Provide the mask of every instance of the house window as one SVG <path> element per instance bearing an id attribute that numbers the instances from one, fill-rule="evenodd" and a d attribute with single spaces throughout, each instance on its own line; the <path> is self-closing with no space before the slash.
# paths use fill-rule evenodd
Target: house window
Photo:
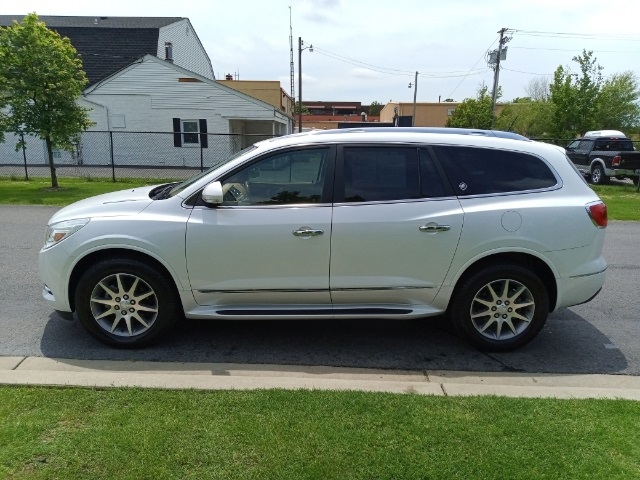
<path id="1" fill-rule="evenodd" d="M 190 145 L 199 145 L 199 131 L 198 120 L 182 120 L 183 143 L 185 146 Z"/>
<path id="2" fill-rule="evenodd" d="M 174 147 L 179 147 L 188 146 L 195 147 L 208 148 L 207 123 L 206 119 L 187 119 L 173 118 Z"/>
<path id="3" fill-rule="evenodd" d="M 448 116 L 452 116 L 454 114 L 455 110 L 455 108 L 448 108 L 447 110 L 447 114 Z"/>

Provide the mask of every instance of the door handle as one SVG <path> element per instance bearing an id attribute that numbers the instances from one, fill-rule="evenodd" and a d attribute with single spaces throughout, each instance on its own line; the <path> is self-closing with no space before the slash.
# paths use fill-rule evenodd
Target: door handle
<path id="1" fill-rule="evenodd" d="M 302 237 L 308 237 L 321 235 L 325 232 L 324 231 L 319 229 L 313 229 L 309 227 L 304 226 L 297 229 L 299 230 L 295 230 L 291 233 L 295 236 Z"/>
<path id="2" fill-rule="evenodd" d="M 420 232 L 433 233 L 440 232 L 449 231 L 451 227 L 448 225 L 441 225 L 433 223 L 430 223 L 419 227 Z"/>

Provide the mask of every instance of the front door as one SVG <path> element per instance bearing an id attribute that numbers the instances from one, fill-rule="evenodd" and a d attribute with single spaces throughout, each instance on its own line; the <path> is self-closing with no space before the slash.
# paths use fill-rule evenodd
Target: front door
<path id="1" fill-rule="evenodd" d="M 222 179 L 225 200 L 222 206 L 215 208 L 195 207 L 187 225 L 186 242 L 187 265 L 193 294 L 198 304 L 234 308 L 257 308 L 281 304 L 326 305 L 330 309 L 329 280 L 329 266 L 332 208 L 329 198 L 331 186 L 325 184 L 325 179 L 334 177 L 327 173 L 332 170 L 332 148 L 306 148 L 273 154 L 243 167 Z"/>

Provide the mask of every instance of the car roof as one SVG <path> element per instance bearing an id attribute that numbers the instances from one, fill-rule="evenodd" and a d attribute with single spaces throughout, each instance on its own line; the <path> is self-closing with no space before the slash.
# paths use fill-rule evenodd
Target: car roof
<path id="1" fill-rule="evenodd" d="M 559 151 L 545 143 L 534 141 L 513 133 L 488 130 L 420 127 L 373 127 L 369 128 L 335 129 L 327 130 L 313 130 L 275 137 L 255 143 L 256 147 L 263 151 L 294 146 L 308 146 L 333 143 L 356 144 L 390 144 L 398 142 L 469 146 L 496 148 L 501 148 L 544 155 L 551 150 Z"/>
<path id="2" fill-rule="evenodd" d="M 366 133 L 372 133 L 393 132 L 398 133 L 402 132 L 413 133 L 429 133 L 448 134 L 467 135 L 484 136 L 522 140 L 528 141 L 530 140 L 526 137 L 516 133 L 497 130 L 439 127 L 364 127 L 362 128 L 350 128 L 326 130 L 315 130 L 308 132 L 313 134 L 336 133 L 351 133 L 355 132 Z"/>
<path id="3" fill-rule="evenodd" d="M 615 130 L 600 130 L 596 131 L 588 131 L 585 133 L 583 138 L 599 138 L 603 137 L 626 138 L 626 136 L 623 132 Z"/>

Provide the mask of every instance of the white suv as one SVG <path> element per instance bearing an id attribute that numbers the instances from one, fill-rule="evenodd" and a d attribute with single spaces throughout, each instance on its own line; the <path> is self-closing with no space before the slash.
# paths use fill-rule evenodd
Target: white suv
<path id="1" fill-rule="evenodd" d="M 86 199 L 60 210 L 48 222 L 46 241 L 39 258 L 44 298 L 64 317 L 75 311 L 82 325 L 96 338 L 115 347 L 141 347 L 157 339 L 182 318 L 223 319 L 299 319 L 374 318 L 407 319 L 446 314 L 461 336 L 480 348 L 505 351 L 525 345 L 539 332 L 551 311 L 589 301 L 599 292 L 605 280 L 606 263 L 601 254 L 607 220 L 606 208 L 559 148 L 537 142 L 461 133 L 427 133 L 413 129 L 326 131 L 292 135 L 258 143 L 217 166 L 185 182 L 127 190 Z"/>

